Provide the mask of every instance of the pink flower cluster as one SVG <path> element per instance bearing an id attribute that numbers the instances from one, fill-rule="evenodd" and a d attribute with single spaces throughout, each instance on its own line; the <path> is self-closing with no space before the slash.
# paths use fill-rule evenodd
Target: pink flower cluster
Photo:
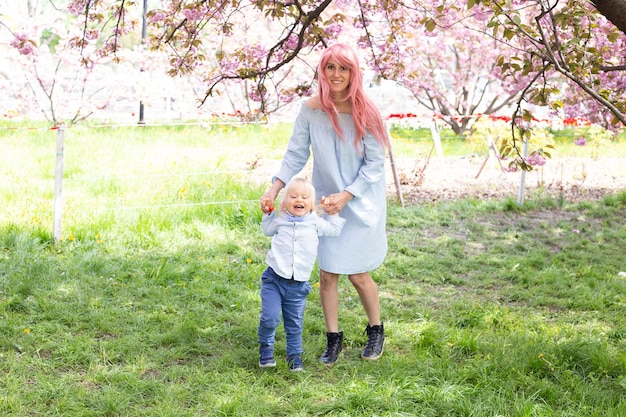
<path id="1" fill-rule="evenodd" d="M 332 23 L 327 26 L 325 31 L 329 38 L 334 39 L 340 35 L 344 28 L 345 27 L 341 24 L 337 23 Z"/>
<path id="2" fill-rule="evenodd" d="M 67 7 L 67 9 L 71 14 L 76 15 L 80 15 L 84 13 L 85 11 L 86 5 L 86 1 L 84 0 L 77 0 L 70 2 L 70 3 Z"/>
<path id="3" fill-rule="evenodd" d="M 285 43 L 286 48 L 287 48 L 290 50 L 295 50 L 298 44 L 299 39 L 298 35 L 294 34 L 292 34 L 287 40 Z"/>
<path id="4" fill-rule="evenodd" d="M 529 165 L 534 166 L 541 166 L 545 165 L 547 159 L 538 153 L 534 153 L 529 156 L 529 157 L 525 158 L 525 162 Z"/>
<path id="5" fill-rule="evenodd" d="M 583 136 L 579 136 L 574 142 L 575 145 L 581 146 L 585 146 L 587 143 L 586 138 Z"/>
<path id="6" fill-rule="evenodd" d="M 253 86 L 250 90 L 248 96 L 250 99 L 256 102 L 262 102 L 267 94 L 267 93 L 266 89 L 260 90 L 255 86 Z"/>
<path id="7" fill-rule="evenodd" d="M 23 55 L 34 55 L 36 52 L 35 43 L 29 39 L 28 34 L 22 32 L 20 33 L 15 33 L 15 38 L 11 41 L 10 45 L 18 50 L 19 53 Z"/>
<path id="8" fill-rule="evenodd" d="M 186 8 L 182 10 L 182 12 L 186 19 L 190 21 L 197 21 L 202 19 L 202 13 L 200 10 L 188 8 Z"/>
<path id="9" fill-rule="evenodd" d="M 166 18 L 166 14 L 162 11 L 154 11 L 149 17 L 150 24 L 151 23 L 158 23 L 164 21 Z"/>
<path id="10" fill-rule="evenodd" d="M 98 29 L 89 29 L 84 32 L 84 35 L 87 40 L 92 41 L 97 40 L 99 36 L 100 32 Z"/>

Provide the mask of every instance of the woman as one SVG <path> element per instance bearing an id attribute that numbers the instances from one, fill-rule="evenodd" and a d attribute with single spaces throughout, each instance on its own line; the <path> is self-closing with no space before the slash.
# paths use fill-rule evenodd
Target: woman
<path id="1" fill-rule="evenodd" d="M 344 44 L 335 44 L 323 52 L 318 68 L 318 95 L 312 97 L 301 107 L 280 170 L 273 179 L 272 186 L 261 198 L 261 208 L 266 214 L 284 185 L 305 166 L 312 150 L 313 154 L 312 181 L 318 196 L 325 196 L 324 207 L 329 215 L 339 213 L 347 222 L 338 238 L 320 238 L 318 249 L 318 262 L 320 269 L 320 296 L 327 329 L 327 345 L 321 359 L 328 367 L 334 364 L 343 348 L 343 332 L 339 330 L 338 309 L 339 304 L 338 281 L 340 275 L 347 275 L 357 292 L 368 319 L 367 331 L 368 341 L 360 356 L 366 360 L 377 360 L 382 355 L 385 341 L 383 324 L 381 320 L 378 289 L 369 272 L 382 264 L 387 252 L 386 223 L 386 191 L 384 165 L 389 139 L 378 109 L 364 94 L 362 75 L 356 54 L 352 48 Z"/>

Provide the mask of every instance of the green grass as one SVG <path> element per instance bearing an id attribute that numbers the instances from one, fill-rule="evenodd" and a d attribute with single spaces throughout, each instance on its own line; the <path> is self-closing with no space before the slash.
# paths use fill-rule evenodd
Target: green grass
<path id="1" fill-rule="evenodd" d="M 384 265 L 373 273 L 380 287 L 381 304 L 388 338 L 384 356 L 375 364 L 359 360 L 359 350 L 365 342 L 364 315 L 356 293 L 344 278 L 340 284 L 340 322 L 346 334 L 346 351 L 335 367 L 327 370 L 317 359 L 324 349 L 325 330 L 318 294 L 314 291 L 308 299 L 304 336 L 306 372 L 293 375 L 286 368 L 282 327 L 277 334 L 277 369 L 258 370 L 256 335 L 260 305 L 258 290 L 269 240 L 260 233 L 258 200 L 271 173 L 262 179 L 251 164 L 259 159 L 280 159 L 289 135 L 288 126 L 199 127 L 102 129 L 72 128 L 66 130 L 63 240 L 54 242 L 51 231 L 55 135 L 54 131 L 0 130 L 0 143 L 4 157 L 0 175 L 0 416 L 333 416 L 582 416 L 613 417 L 626 415 L 626 277 L 621 276 L 626 250 L 626 191 L 595 201 L 577 203 L 529 199 L 519 208 L 512 199 L 493 201 L 468 200 L 402 208 L 390 202 L 388 221 L 389 254 Z M 413 152 L 407 141 L 396 152 Z"/>

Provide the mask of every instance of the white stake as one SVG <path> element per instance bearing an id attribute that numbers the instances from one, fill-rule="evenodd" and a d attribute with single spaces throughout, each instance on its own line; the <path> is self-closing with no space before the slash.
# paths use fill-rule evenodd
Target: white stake
<path id="1" fill-rule="evenodd" d="M 65 125 L 60 123 L 57 130 L 56 157 L 55 176 L 54 199 L 54 213 L 53 234 L 54 240 L 58 242 L 61 237 L 62 220 L 63 208 L 62 189 L 64 162 L 64 139 Z"/>
<path id="2" fill-rule="evenodd" d="M 522 170 L 521 175 L 520 186 L 519 186 L 517 203 L 519 207 L 523 204 L 525 191 L 524 190 L 525 186 L 525 182 L 526 170 Z M 528 155 L 528 144 L 529 140 L 525 138 L 524 142 L 523 151 L 523 155 L 524 159 L 526 159 Z"/>

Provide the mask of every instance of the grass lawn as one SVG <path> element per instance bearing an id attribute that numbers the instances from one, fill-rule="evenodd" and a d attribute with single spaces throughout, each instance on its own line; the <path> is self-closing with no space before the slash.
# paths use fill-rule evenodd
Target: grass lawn
<path id="1" fill-rule="evenodd" d="M 346 338 L 346 352 L 331 370 L 318 361 L 326 339 L 318 293 L 314 290 L 308 299 L 304 337 L 306 372 L 289 373 L 285 361 L 283 326 L 277 334 L 277 368 L 259 370 L 256 337 L 260 304 L 258 289 L 270 240 L 261 234 L 258 200 L 271 176 L 258 170 L 259 160 L 280 159 L 290 132 L 290 126 L 213 126 L 66 129 L 63 233 L 60 242 L 52 238 L 56 132 L 44 130 L 0 130 L 3 159 L 0 172 L 0 416 L 272 416 L 572 416 L 623 417 L 626 410 L 626 190 L 598 201 L 551 204 L 531 200 L 517 208 L 508 201 L 468 200 L 402 208 L 390 202 L 388 220 L 389 253 L 385 264 L 372 274 L 379 285 L 387 342 L 384 356 L 374 364 L 360 360 L 366 322 L 358 297 L 346 278 L 340 281 L 340 322 Z M 395 153 L 412 152 L 408 140 Z"/>

